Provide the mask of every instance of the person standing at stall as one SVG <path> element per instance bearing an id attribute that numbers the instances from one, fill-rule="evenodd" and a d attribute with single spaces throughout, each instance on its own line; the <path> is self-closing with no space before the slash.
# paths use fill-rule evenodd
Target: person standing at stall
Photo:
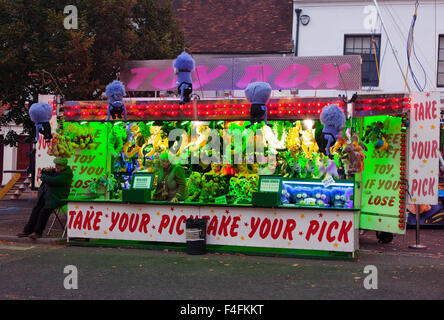
<path id="1" fill-rule="evenodd" d="M 184 201 L 187 195 L 185 174 L 185 170 L 183 168 L 180 164 L 171 164 L 167 152 L 163 152 L 160 156 L 161 168 L 158 175 L 157 184 L 154 196 L 154 200 L 159 201 L 166 201 L 173 202 Z"/>

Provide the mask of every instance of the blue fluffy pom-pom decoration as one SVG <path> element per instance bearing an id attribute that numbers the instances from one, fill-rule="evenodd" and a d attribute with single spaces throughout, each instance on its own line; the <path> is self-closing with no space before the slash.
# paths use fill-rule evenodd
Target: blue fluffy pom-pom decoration
<path id="1" fill-rule="evenodd" d="M 126 108 L 123 102 L 123 97 L 127 95 L 123 83 L 115 79 L 114 81 L 107 85 L 105 91 L 109 101 L 108 108 L 108 116 L 106 120 L 107 122 L 111 117 L 114 119 L 122 117 L 122 112 L 124 115 L 124 120 L 127 120 Z"/>
<path id="2" fill-rule="evenodd" d="M 49 104 L 40 102 L 32 104 L 29 110 L 29 114 L 31 119 L 34 123 L 48 122 L 51 118 L 52 117 L 53 109 Z"/>
<path id="3" fill-rule="evenodd" d="M 173 64 L 173 67 L 179 71 L 186 72 L 190 72 L 194 70 L 195 66 L 195 62 L 193 58 L 188 53 L 184 51 L 177 57 Z"/>
<path id="4" fill-rule="evenodd" d="M 320 117 L 320 119 L 321 123 L 325 125 L 325 126 L 334 127 L 338 129 L 342 129 L 344 127 L 346 118 L 344 112 L 336 104 L 332 104 L 332 105 L 325 106 L 322 110 Z"/>
<path id="5" fill-rule="evenodd" d="M 250 103 L 255 104 L 266 104 L 270 98 L 272 90 L 271 85 L 265 82 L 252 82 L 246 87 L 245 92 L 246 97 Z"/>
<path id="6" fill-rule="evenodd" d="M 37 142 L 40 133 L 42 133 L 45 138 L 45 142 L 50 142 L 52 138 L 51 127 L 49 122 L 52 117 L 53 111 L 53 107 L 46 103 L 40 102 L 32 104 L 28 112 L 31 119 L 35 124 L 36 132 L 35 142 Z"/>
<path id="7" fill-rule="evenodd" d="M 115 94 L 119 94 L 122 96 L 126 96 L 126 92 L 123 83 L 117 80 L 114 80 L 114 81 L 107 85 L 105 90 L 106 96 L 107 94 L 108 99 L 115 95 Z"/>

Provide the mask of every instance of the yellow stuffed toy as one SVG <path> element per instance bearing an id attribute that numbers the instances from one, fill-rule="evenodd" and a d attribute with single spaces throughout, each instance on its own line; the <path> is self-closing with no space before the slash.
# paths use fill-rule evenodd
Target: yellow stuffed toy
<path id="1" fill-rule="evenodd" d="M 300 121 L 295 122 L 295 126 L 290 128 L 287 137 L 287 148 L 291 153 L 293 157 L 296 157 L 299 152 L 300 152 L 302 144 L 300 136 L 302 131 L 302 126 Z"/>
<path id="2" fill-rule="evenodd" d="M 302 138 L 303 136 L 302 143 L 302 148 L 305 153 L 305 157 L 308 159 L 312 159 L 313 155 L 313 153 L 317 153 L 318 151 L 318 147 L 313 134 L 312 130 L 308 129 L 310 130 L 304 130 L 302 133 Z"/>

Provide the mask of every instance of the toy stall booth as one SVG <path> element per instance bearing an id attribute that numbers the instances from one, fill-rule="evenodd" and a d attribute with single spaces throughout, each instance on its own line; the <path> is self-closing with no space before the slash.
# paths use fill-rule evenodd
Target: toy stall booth
<path id="1" fill-rule="evenodd" d="M 406 225 L 406 207 L 437 202 L 439 125 L 435 118 L 436 95 L 417 94 L 413 95 L 360 96 L 352 105 L 336 99 L 313 98 L 271 99 L 267 105 L 268 123 L 250 120 L 250 103 L 246 100 L 207 100 L 181 105 L 171 101 L 126 101 L 127 119 L 106 120 L 107 103 L 95 101 L 79 101 L 65 102 L 63 116 L 59 117 L 59 129 L 48 146 L 50 155 L 68 157 L 74 176 L 68 207 L 67 235 L 69 244 L 108 245 L 127 245 L 184 250 L 187 235 L 185 221 L 189 218 L 205 218 L 207 251 L 352 259 L 356 258 L 359 250 L 359 229 L 373 230 L 380 234 L 404 234 Z M 158 182 L 165 153 L 177 169 L 177 192 L 173 201 Z M 329 123 L 321 117 L 323 110 L 333 105 L 345 115 L 337 131 L 337 139 L 327 147 L 329 140 L 321 137 Z"/>
<path id="2" fill-rule="evenodd" d="M 264 121 L 250 122 L 250 103 L 246 100 L 217 101 L 211 100 L 183 105 L 166 101 L 138 101 L 126 103 L 127 120 L 105 121 L 107 105 L 103 101 L 65 102 L 62 126 L 65 139 L 56 134 L 53 141 L 69 141 L 70 146 L 63 147 L 64 143 L 50 145 L 50 149 L 70 150 L 69 164 L 75 173 L 68 205 L 68 241 L 72 244 L 84 243 L 81 238 L 89 239 L 88 244 L 123 243 L 184 249 L 186 237 L 185 220 L 190 217 L 206 218 L 206 242 L 208 251 L 341 258 L 356 258 L 359 247 L 360 188 L 364 157 L 355 134 L 357 122 L 351 118 L 346 118 L 346 103 L 325 98 L 271 100 L 268 105 L 268 126 Z M 332 105 L 343 114 L 340 140 L 330 146 L 331 153 L 322 153 L 316 140 L 322 133 L 321 110 Z M 172 202 L 159 186 L 159 174 L 166 151 L 185 182 L 185 188 L 178 187 L 178 196 Z M 359 157 L 349 162 L 351 155 Z"/>

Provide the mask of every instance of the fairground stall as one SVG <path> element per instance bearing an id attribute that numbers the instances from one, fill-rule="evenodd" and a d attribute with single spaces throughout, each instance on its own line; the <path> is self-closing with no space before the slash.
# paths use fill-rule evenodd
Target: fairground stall
<path id="1" fill-rule="evenodd" d="M 436 168 L 432 168 L 436 154 L 433 137 L 422 135 L 420 130 L 428 125 L 433 132 L 435 95 L 412 95 L 358 96 L 354 102 L 346 103 L 345 99 L 316 97 L 271 99 L 267 105 L 269 125 L 250 122 L 250 103 L 244 99 L 195 100 L 185 105 L 169 99 L 146 100 L 126 99 L 127 121 L 120 120 L 106 121 L 107 101 L 66 101 L 58 119 L 59 129 L 50 146 L 39 141 L 37 160 L 50 156 L 67 156 L 74 175 L 67 211 L 68 243 L 94 245 L 129 245 L 183 250 L 187 241 L 186 218 L 205 218 L 206 251 L 339 258 L 356 258 L 359 250 L 359 229 L 405 234 L 405 215 L 407 203 L 419 204 L 434 198 Z M 316 139 L 322 127 L 319 119 L 323 108 L 332 104 L 338 105 L 347 116 L 345 125 L 329 156 L 320 152 Z M 186 189 L 174 202 L 157 200 L 162 191 L 157 186 L 163 152 L 168 153 L 184 174 Z"/>
<path id="2" fill-rule="evenodd" d="M 315 102 L 280 100 L 269 104 L 271 128 L 259 123 L 247 129 L 250 105 L 245 101 L 208 101 L 198 105 L 158 104 L 140 102 L 128 106 L 128 121 L 103 122 L 98 114 L 107 106 L 91 102 L 67 103 L 64 108 L 64 133 L 74 144 L 74 153 L 70 159 L 70 165 L 74 172 L 73 186 L 68 207 L 68 238 L 136 240 L 172 243 L 185 243 L 185 220 L 189 217 L 207 218 L 207 247 L 219 250 L 283 253 L 346 253 L 353 256 L 358 249 L 360 174 L 348 176 L 346 170 L 342 167 L 339 152 L 332 161 L 320 156 L 315 139 L 315 130 L 321 108 L 332 101 L 319 99 Z M 187 197 L 176 203 L 155 200 L 157 174 L 160 169 L 160 155 L 164 150 L 174 152 L 185 172 Z"/>

